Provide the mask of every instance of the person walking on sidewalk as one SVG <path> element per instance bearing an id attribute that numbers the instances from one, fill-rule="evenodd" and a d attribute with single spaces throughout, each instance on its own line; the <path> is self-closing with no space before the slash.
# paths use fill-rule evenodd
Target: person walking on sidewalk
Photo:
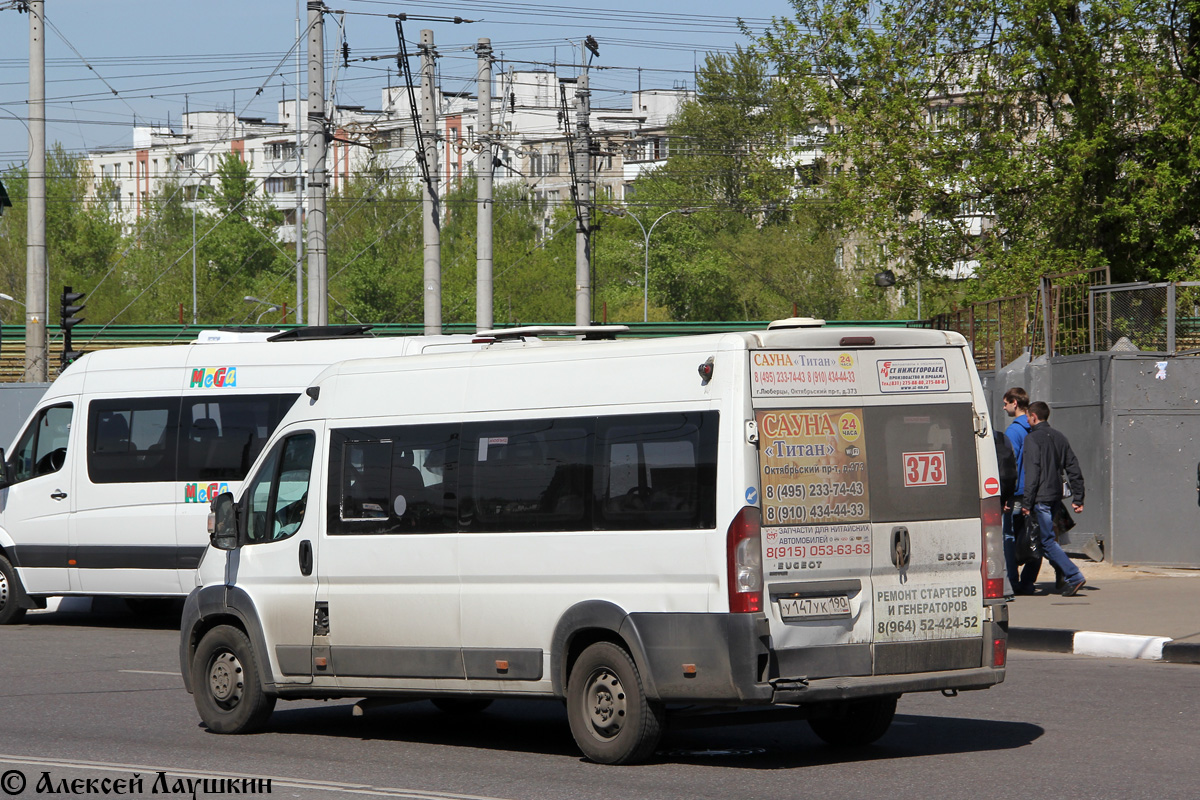
<path id="1" fill-rule="evenodd" d="M 1021 387 L 1010 387 L 1003 396 L 1003 407 L 1006 415 L 1013 418 L 1004 433 L 1011 445 L 1016 460 L 1017 478 L 1013 496 L 1005 501 L 1003 515 L 1003 542 L 1006 567 L 1010 584 L 1016 594 L 1032 594 L 1041 563 L 1041 558 L 1026 562 L 1023 569 L 1018 570 L 1016 543 L 1025 526 L 1026 518 L 1022 512 L 1025 475 L 1023 461 L 1024 443 L 1031 427 L 1027 417 L 1029 401 L 1027 392 Z"/>
<path id="2" fill-rule="evenodd" d="M 1025 477 L 1024 496 L 1028 510 L 1032 512 L 1032 519 L 1027 517 L 1027 524 L 1037 524 L 1044 555 L 1063 573 L 1065 582 L 1062 594 L 1067 597 L 1074 596 L 1086 583 L 1084 576 L 1057 543 L 1053 528 L 1054 511 L 1062 502 L 1064 473 L 1071 490 L 1073 511 L 1081 513 L 1084 507 L 1084 481 L 1077 459 L 1066 437 L 1049 426 L 1050 408 L 1045 402 L 1035 401 L 1029 405 L 1027 417 L 1032 427 L 1024 442 L 1023 463 Z"/>

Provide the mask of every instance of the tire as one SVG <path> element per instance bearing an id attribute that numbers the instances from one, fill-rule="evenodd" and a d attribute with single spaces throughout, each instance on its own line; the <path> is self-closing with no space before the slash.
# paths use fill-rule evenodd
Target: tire
<path id="1" fill-rule="evenodd" d="M 0 625 L 14 624 L 21 621 L 25 615 L 26 609 L 18 607 L 17 599 L 21 592 L 19 579 L 9 561 L 4 557 L 0 555 Z"/>
<path id="2" fill-rule="evenodd" d="M 836 747 L 858 747 L 872 744 L 886 733 L 894 717 L 898 698 L 893 696 L 844 703 L 836 709 L 832 716 L 809 720 L 809 724 L 814 733 L 829 745 Z"/>
<path id="3" fill-rule="evenodd" d="M 195 704 L 205 725 L 214 733 L 235 734 L 254 732 L 262 727 L 274 709 L 276 697 L 266 695 L 260 682 L 257 661 L 251 644 L 245 633 L 231 626 L 218 626 L 207 633 L 202 639 L 194 656 L 192 669 Z"/>
<path id="4" fill-rule="evenodd" d="M 568 719 L 573 737 L 585 756 L 595 762 L 605 764 L 626 764 L 644 761 L 653 754 L 663 732 L 664 710 L 660 704 L 650 702 L 645 695 L 636 666 L 625 650 L 611 642 L 599 642 L 586 647 L 571 669 L 567 690 Z"/>
<path id="5" fill-rule="evenodd" d="M 472 715 L 480 713 L 492 705 L 493 701 L 491 698 L 472 698 L 438 697 L 431 700 L 432 704 L 442 712 L 455 715 Z"/>

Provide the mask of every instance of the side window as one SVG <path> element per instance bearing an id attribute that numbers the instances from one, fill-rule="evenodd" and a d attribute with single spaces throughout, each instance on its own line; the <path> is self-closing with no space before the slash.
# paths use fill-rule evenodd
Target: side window
<path id="1" fill-rule="evenodd" d="M 329 461 L 329 500 L 327 529 L 332 534 L 390 534 L 450 532 L 456 530 L 455 510 L 456 504 L 458 449 L 458 425 L 415 425 L 344 429 L 332 431 Z"/>
<path id="2" fill-rule="evenodd" d="M 73 406 L 67 404 L 42 409 L 33 422 L 26 430 L 16 445 L 10 457 L 13 483 L 56 472 L 63 466 L 72 422 Z"/>
<path id="3" fill-rule="evenodd" d="M 463 489 L 459 515 L 461 529 L 472 531 L 550 531 L 591 529 L 594 418 L 558 418 L 464 424 L 462 440 Z"/>
<path id="4" fill-rule="evenodd" d="M 598 433 L 596 488 L 596 529 L 679 529 L 712 528 L 716 525 L 715 512 L 718 412 L 710 411 L 639 415 L 600 418 Z"/>
<path id="5" fill-rule="evenodd" d="M 307 504 L 315 442 L 315 434 L 307 432 L 287 437 L 273 448 L 247 489 L 247 542 L 253 544 L 290 538 L 300 527 L 304 518 Z"/>
<path id="6" fill-rule="evenodd" d="M 879 522 L 971 518 L 979 515 L 979 482 L 975 438 L 969 404 L 939 404 L 864 408 L 872 521 Z"/>
<path id="7" fill-rule="evenodd" d="M 200 397 L 188 396 L 182 400 L 182 422 L 180 426 L 180 452 L 178 481 L 243 480 L 270 435 L 298 395 L 231 395 Z"/>
<path id="8" fill-rule="evenodd" d="M 93 400 L 89 405 L 88 471 L 91 481 L 97 484 L 155 482 L 176 480 L 175 454 L 180 402 L 178 398 L 158 398 L 136 399 Z"/>

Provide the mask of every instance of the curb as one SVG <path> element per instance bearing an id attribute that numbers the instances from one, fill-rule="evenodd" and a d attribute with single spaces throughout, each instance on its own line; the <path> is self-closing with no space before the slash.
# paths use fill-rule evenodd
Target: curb
<path id="1" fill-rule="evenodd" d="M 1133 658 L 1157 661 L 1200 664 L 1200 643 L 1182 642 L 1178 643 L 1167 637 L 1147 636 L 1061 629 L 1023 628 L 1016 627 L 1008 630 L 1008 647 L 1014 650 L 1040 651 L 1115 658 Z"/>

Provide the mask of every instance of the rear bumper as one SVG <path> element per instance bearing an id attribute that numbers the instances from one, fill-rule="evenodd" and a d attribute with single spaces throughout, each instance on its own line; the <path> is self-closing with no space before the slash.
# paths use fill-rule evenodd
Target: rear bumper
<path id="1" fill-rule="evenodd" d="M 659 701 L 731 705 L 788 705 L 928 691 L 984 689 L 1004 681 L 1004 667 L 990 667 L 995 639 L 1007 638 L 1002 625 L 985 621 L 983 635 L 977 638 L 913 643 L 907 658 L 895 658 L 897 644 L 886 645 L 891 656 L 869 644 L 774 650 L 766 618 L 758 614 L 634 614 L 628 616 L 620 632 L 634 651 L 635 660 L 646 677 L 646 691 Z M 884 674 L 871 674 L 885 664 L 895 668 Z M 793 668 L 802 664 L 814 667 L 812 671 Z M 815 658 L 802 657 L 811 650 Z"/>
<path id="2" fill-rule="evenodd" d="M 796 704 L 865 698 L 874 696 L 945 690 L 971 690 L 988 688 L 1004 680 L 1004 668 L 981 667 L 972 669 L 939 671 L 904 675 L 891 675 L 817 679 L 800 684 L 783 678 L 773 682 L 771 704 Z"/>

